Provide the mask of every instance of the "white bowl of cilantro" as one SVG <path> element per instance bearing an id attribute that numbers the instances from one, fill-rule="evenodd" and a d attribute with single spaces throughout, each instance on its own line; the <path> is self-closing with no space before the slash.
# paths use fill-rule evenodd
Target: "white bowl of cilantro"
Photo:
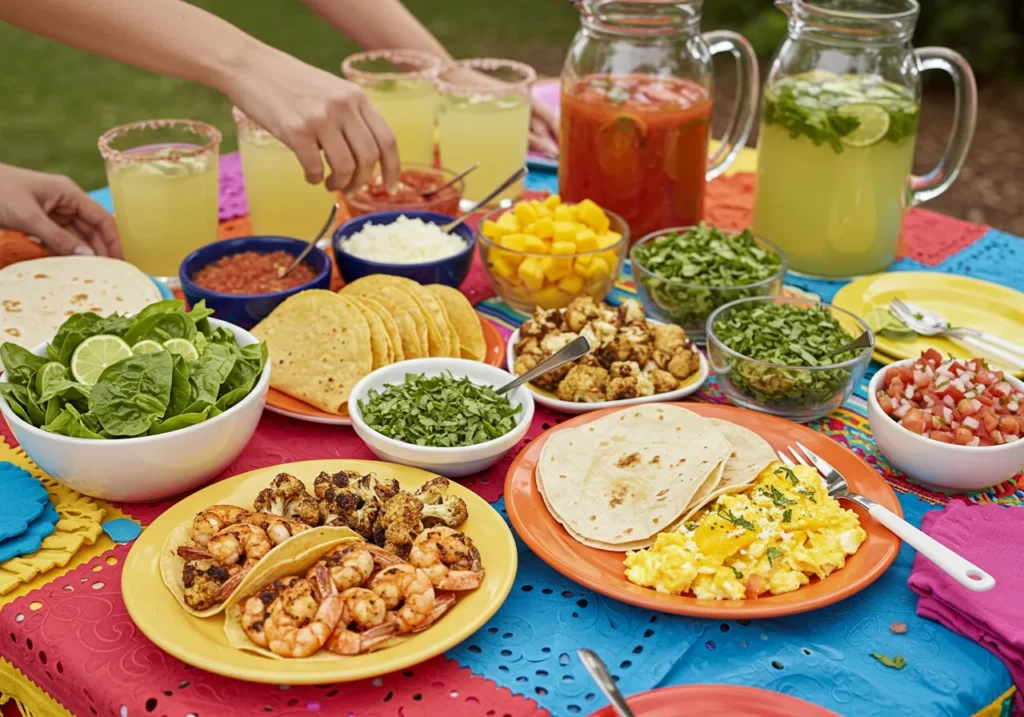
<path id="1" fill-rule="evenodd" d="M 515 378 L 509 372 L 475 361 L 447 358 L 428 358 L 400 362 L 383 367 L 366 376 L 353 388 L 347 405 L 355 432 L 380 459 L 427 470 L 451 478 L 467 476 L 491 467 L 524 437 L 535 413 L 532 393 L 523 385 L 502 396 L 494 391 Z"/>
<path id="2" fill-rule="evenodd" d="M 50 341 L 30 351 L 9 342 L 0 347 L 4 371 L 0 379 L 0 410 L 26 454 L 51 477 L 86 495 L 111 501 L 144 502 L 166 498 L 194 488 L 218 474 L 237 458 L 254 433 L 263 408 L 270 372 L 265 345 L 240 327 L 213 319 L 201 303 L 187 314 L 182 301 L 167 300 L 150 305 L 133 317 L 82 313 L 71 316 Z"/>

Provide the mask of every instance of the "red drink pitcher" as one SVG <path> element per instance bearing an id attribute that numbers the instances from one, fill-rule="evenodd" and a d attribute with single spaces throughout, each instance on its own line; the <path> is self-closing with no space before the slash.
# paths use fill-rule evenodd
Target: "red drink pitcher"
<path id="1" fill-rule="evenodd" d="M 588 198 L 626 218 L 634 241 L 655 230 L 698 223 L 703 215 L 705 183 L 724 172 L 745 144 L 753 123 L 758 87 L 756 55 L 747 40 L 729 31 L 699 32 L 703 0 L 666 1 L 580 0 L 581 28 L 572 42 L 562 73 L 560 176 L 560 193 L 564 201 L 579 201 Z M 736 61 L 737 86 L 733 112 L 719 148 L 708 158 L 712 104 L 712 55 L 728 51 Z"/>

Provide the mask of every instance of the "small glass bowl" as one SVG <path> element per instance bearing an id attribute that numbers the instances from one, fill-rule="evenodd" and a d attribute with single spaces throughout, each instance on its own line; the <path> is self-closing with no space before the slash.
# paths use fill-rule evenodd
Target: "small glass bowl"
<path id="1" fill-rule="evenodd" d="M 733 286 L 716 286 L 686 283 L 680 280 L 661 277 L 640 264 L 637 257 L 639 248 L 667 234 L 682 233 L 697 227 L 684 226 L 659 230 L 641 238 L 630 250 L 630 262 L 632 274 L 637 293 L 650 318 L 664 322 L 677 324 L 683 328 L 689 338 L 703 343 L 705 339 L 705 327 L 709 317 L 717 308 L 738 300 L 753 297 L 773 296 L 781 294 L 787 269 L 787 261 L 783 252 L 773 244 L 755 236 L 755 243 L 780 257 L 781 263 L 777 272 L 771 276 L 756 283 Z M 736 235 L 735 231 L 721 230 L 723 234 Z"/>
<path id="2" fill-rule="evenodd" d="M 495 221 L 505 212 L 515 210 L 513 206 L 496 208 L 482 218 L 477 233 L 480 257 L 491 285 L 495 292 L 508 306 L 521 313 L 532 314 L 535 307 L 547 309 L 561 309 L 580 296 L 590 296 L 596 301 L 604 301 L 619 277 L 629 244 L 629 226 L 622 217 L 608 210 L 603 210 L 610 221 L 609 230 L 621 234 L 621 239 L 613 245 L 600 249 L 572 254 L 557 255 L 508 249 L 485 236 L 480 229 L 487 220 Z M 561 280 L 551 281 L 545 276 L 541 287 L 529 288 L 521 277 L 520 269 L 525 261 L 542 262 L 547 259 L 571 261 L 573 266 L 571 277 L 578 277 L 580 281 L 565 282 Z M 588 277 L 584 266 L 576 273 L 577 260 L 583 258 L 585 264 L 600 256 L 608 266 L 608 273 L 598 272 Z M 567 283 L 580 285 L 566 287 Z"/>
<path id="3" fill-rule="evenodd" d="M 464 180 L 460 180 L 449 188 L 431 197 L 400 203 L 375 198 L 362 193 L 363 188 L 345 194 L 345 201 L 353 218 L 373 213 L 397 211 L 424 211 L 448 215 L 454 219 L 459 213 L 459 207 L 464 191 Z M 401 172 L 413 171 L 434 174 L 445 184 L 457 175 L 451 170 L 419 164 L 402 164 Z"/>
<path id="4" fill-rule="evenodd" d="M 730 401 L 737 405 L 802 423 L 816 420 L 839 408 L 861 382 L 874 348 L 874 336 L 867 324 L 857 316 L 833 305 L 795 297 L 770 296 L 748 298 L 731 302 L 715 310 L 708 319 L 706 328 L 708 356 L 719 384 Z M 769 303 L 789 303 L 805 308 L 825 306 L 853 339 L 866 332 L 871 336 L 871 345 L 861 350 L 855 357 L 839 363 L 820 366 L 786 366 L 748 357 L 726 346 L 715 333 L 716 324 L 730 317 L 735 311 Z"/>

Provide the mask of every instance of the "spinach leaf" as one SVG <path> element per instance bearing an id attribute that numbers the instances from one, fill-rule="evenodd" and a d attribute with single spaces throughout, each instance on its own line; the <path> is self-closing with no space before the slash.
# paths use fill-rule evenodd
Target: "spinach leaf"
<path id="1" fill-rule="evenodd" d="M 79 343 L 90 335 L 95 326 L 102 319 L 97 314 L 89 312 L 72 315 L 60 326 L 56 334 L 47 347 L 47 352 L 51 360 L 59 361 L 67 366 L 72 353 Z M 64 350 L 65 344 L 69 344 L 67 351 Z"/>
<path id="2" fill-rule="evenodd" d="M 209 409 L 205 409 L 197 413 L 183 413 L 158 422 L 149 429 L 148 435 L 155 435 L 170 432 L 203 422 L 208 418 Z"/>
<path id="3" fill-rule="evenodd" d="M 142 340 L 149 339 L 162 343 L 171 338 L 183 338 L 191 341 L 196 334 L 195 324 L 183 313 L 171 313 L 166 312 L 155 314 L 139 320 L 125 333 L 124 339 L 130 346 Z"/>
<path id="4" fill-rule="evenodd" d="M 106 368 L 92 389 L 89 401 L 90 409 L 96 416 L 103 428 L 113 436 L 136 436 L 144 434 L 166 411 L 170 401 L 173 367 L 173 359 L 167 351 L 135 356 L 116 363 Z"/>
<path id="5" fill-rule="evenodd" d="M 145 307 L 135 317 L 135 321 L 142 321 L 156 315 L 166 313 L 185 313 L 185 302 L 181 300 L 172 299 L 156 302 Z"/>
<path id="6" fill-rule="evenodd" d="M 135 318 L 127 316 L 123 316 L 115 313 L 109 316 L 101 318 L 94 326 L 90 335 L 107 334 L 122 336 L 135 324 Z"/>
<path id="7" fill-rule="evenodd" d="M 214 310 L 207 308 L 205 304 L 205 300 L 200 300 L 191 310 L 188 315 L 192 320 L 196 327 L 198 333 L 208 337 L 212 332 L 212 327 L 207 319 L 214 314 Z"/>
<path id="8" fill-rule="evenodd" d="M 39 403 L 45 403 L 55 398 L 59 398 L 68 401 L 81 401 L 88 402 L 89 397 L 92 387 L 90 386 L 66 379 L 55 379 L 44 382 L 43 391 L 39 398 Z"/>
<path id="9" fill-rule="evenodd" d="M 31 385 L 35 373 L 47 362 L 47 358 L 36 356 L 26 349 L 16 344 L 6 341 L 0 348 L 0 361 L 8 375 L 8 380 L 12 383 L 27 386 Z"/>
<path id="10" fill-rule="evenodd" d="M 58 398 L 53 398 L 47 402 L 44 421 L 44 425 L 53 422 L 63 409 L 63 401 Z"/>
<path id="11" fill-rule="evenodd" d="M 29 424 L 36 425 L 28 413 L 27 404 L 32 398 L 28 395 L 28 389 L 24 386 L 7 382 L 0 383 L 0 394 L 2 394 L 13 412 L 21 419 Z"/>
<path id="12" fill-rule="evenodd" d="M 230 347 L 220 344 L 209 344 L 204 354 L 190 364 L 190 381 L 195 390 L 194 400 L 203 400 L 215 405 L 219 396 L 221 386 L 232 372 L 237 358 L 235 353 Z"/>
<path id="13" fill-rule="evenodd" d="M 96 439 L 103 439 L 103 437 L 89 428 L 83 420 L 84 416 L 71 404 L 67 404 L 59 415 L 52 421 L 42 426 L 43 430 L 54 433 L 77 438 Z"/>
<path id="14" fill-rule="evenodd" d="M 182 356 L 174 354 L 173 359 L 172 380 L 170 398 L 167 409 L 163 417 L 165 419 L 181 414 L 189 403 L 191 398 L 191 385 L 189 380 L 190 374 L 189 366 Z"/>

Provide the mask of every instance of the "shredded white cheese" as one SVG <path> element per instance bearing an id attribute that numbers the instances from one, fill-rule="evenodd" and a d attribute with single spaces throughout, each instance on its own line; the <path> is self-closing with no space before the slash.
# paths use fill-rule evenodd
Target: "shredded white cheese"
<path id="1" fill-rule="evenodd" d="M 394 222 L 383 225 L 368 223 L 358 232 L 342 242 L 341 247 L 343 251 L 359 258 L 378 262 L 400 264 L 412 264 L 432 261 L 448 257 L 458 253 L 466 247 L 466 243 L 459 235 L 444 233 L 438 225 L 402 215 Z"/>

